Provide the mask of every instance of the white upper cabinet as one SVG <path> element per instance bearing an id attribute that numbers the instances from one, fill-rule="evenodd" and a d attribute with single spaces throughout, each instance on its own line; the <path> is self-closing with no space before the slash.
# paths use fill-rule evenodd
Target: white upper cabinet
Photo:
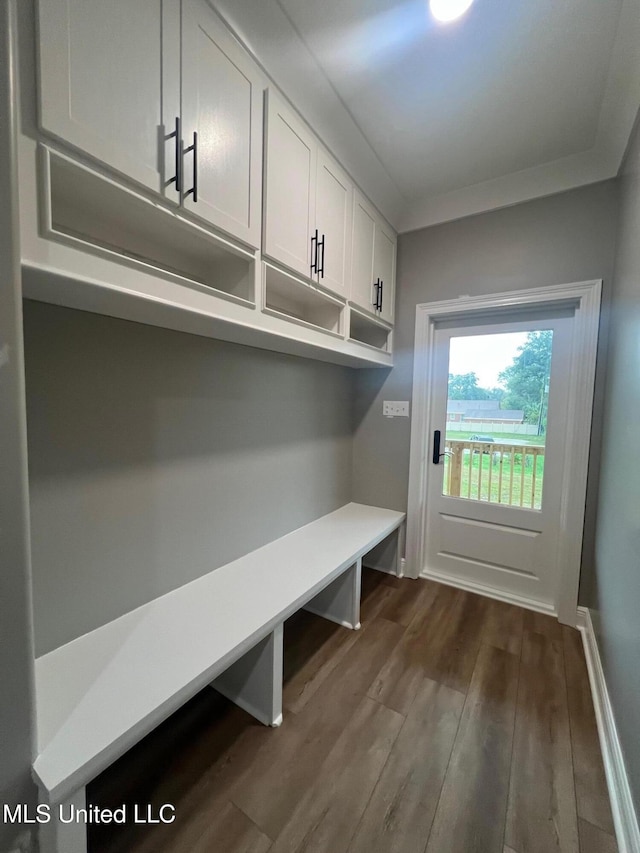
<path id="1" fill-rule="evenodd" d="M 40 121 L 42 129 L 71 144 L 112 169 L 145 186 L 220 229 L 258 249 L 260 243 L 262 144 L 262 78 L 259 69 L 204 0 L 53 0 L 39 0 L 40 65 Z"/>
<path id="2" fill-rule="evenodd" d="M 286 105 L 269 90 L 267 96 L 266 144 L 265 161 L 265 205 L 263 253 L 306 277 L 311 275 L 312 253 L 312 220 L 315 204 L 317 146 L 314 138 L 308 129 Z"/>
<path id="3" fill-rule="evenodd" d="M 169 199 L 178 200 L 175 182 L 168 183 L 175 174 L 176 137 L 169 138 L 164 145 L 162 138 L 174 132 L 180 109 L 180 29 L 179 4 L 172 0 L 39 0 L 40 123 L 42 128 L 85 152 L 110 167 L 157 192 L 166 192 Z"/>
<path id="4" fill-rule="evenodd" d="M 356 191 L 354 195 L 352 279 L 351 299 L 353 303 L 390 323 L 393 322 L 395 298 L 396 235 L 370 204 Z"/>
<path id="5" fill-rule="evenodd" d="M 353 186 L 347 175 L 326 151 L 304 123 L 273 91 L 269 90 L 267 97 L 265 180 L 264 254 L 343 297 L 348 297 L 351 248 L 351 227 Z"/>
<path id="6" fill-rule="evenodd" d="M 353 251 L 351 301 L 363 308 L 372 312 L 376 311 L 377 297 L 377 292 L 374 288 L 373 266 L 375 239 L 375 216 L 368 205 L 356 191 L 354 201 L 353 228 Z"/>
<path id="7" fill-rule="evenodd" d="M 168 302 L 202 315 L 210 311 L 227 322 L 244 326 L 248 321 L 290 341 L 299 338 L 342 353 L 360 363 L 390 364 L 394 299 L 396 236 L 297 111 L 289 105 L 214 8 L 215 0 L 32 0 L 37 6 L 37 29 L 39 128 L 36 144 L 19 147 L 29 179 L 30 205 L 40 216 L 29 218 L 23 246 L 34 265 L 72 273 L 73 281 L 98 281 L 120 293 L 152 295 L 148 308 Z M 94 309 L 84 284 L 69 297 L 69 306 Z"/>
<path id="8" fill-rule="evenodd" d="M 315 279 L 326 288 L 346 298 L 349 294 L 350 286 L 351 244 L 350 238 L 353 197 L 353 186 L 347 175 L 339 166 L 321 147 L 317 155 L 316 211 L 314 229 L 318 230 L 318 261 L 315 272 Z"/>
<path id="9" fill-rule="evenodd" d="M 379 280 L 379 317 L 391 323 L 394 317 L 395 287 L 396 237 L 384 222 L 378 220 L 376 225 L 373 268 L 375 279 Z"/>
<path id="10" fill-rule="evenodd" d="M 254 63 L 217 18 L 205 0 L 183 0 L 182 51 L 182 73 L 183 203 L 187 210 L 255 247 L 260 247 L 261 186 L 262 182 L 262 79 Z"/>

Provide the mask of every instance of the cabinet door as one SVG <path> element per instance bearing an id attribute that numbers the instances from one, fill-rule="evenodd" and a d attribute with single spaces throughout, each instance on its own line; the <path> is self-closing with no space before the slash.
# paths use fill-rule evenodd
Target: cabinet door
<path id="1" fill-rule="evenodd" d="M 180 10 L 177 0 L 39 0 L 40 124 L 42 128 L 137 182 L 177 200 L 176 183 L 168 183 L 174 174 L 175 137 L 162 142 L 175 128 L 175 120 L 179 114 L 179 90 Z"/>
<path id="2" fill-rule="evenodd" d="M 319 148 L 317 162 L 316 199 L 316 212 L 314 229 L 317 227 L 321 243 L 320 260 L 320 268 L 316 279 L 325 287 L 345 298 L 349 295 L 349 276 L 351 256 L 351 229 L 353 198 L 353 187 L 347 175 L 329 155 Z"/>
<path id="3" fill-rule="evenodd" d="M 196 149 L 183 153 L 183 203 L 185 208 L 223 230 L 257 248 L 260 244 L 262 137 L 262 78 L 256 65 L 233 37 L 205 0 L 183 0 L 182 57 L 182 134 L 185 150 L 191 146 L 197 133 Z M 197 195 L 192 191 L 195 178 L 197 182 Z"/>
<path id="4" fill-rule="evenodd" d="M 374 280 L 382 281 L 382 309 L 380 313 L 381 318 L 389 322 L 393 321 L 395 297 L 395 273 L 396 239 L 395 235 L 381 223 L 376 221 L 374 256 Z"/>
<path id="5" fill-rule="evenodd" d="M 375 313 L 376 292 L 373 286 L 374 278 L 373 266 L 376 223 L 373 211 L 357 191 L 354 195 L 352 278 L 351 287 L 351 301 L 370 312 Z"/>
<path id="6" fill-rule="evenodd" d="M 314 137 L 297 116 L 269 90 L 267 100 L 265 187 L 266 192 L 263 253 L 305 276 L 310 276 L 312 224 L 311 219 L 315 209 L 315 188 L 317 147 Z"/>

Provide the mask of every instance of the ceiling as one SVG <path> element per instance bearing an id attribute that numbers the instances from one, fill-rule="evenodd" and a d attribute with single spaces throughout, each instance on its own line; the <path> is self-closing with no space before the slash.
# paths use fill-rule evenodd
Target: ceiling
<path id="1" fill-rule="evenodd" d="M 466 16 L 446 26 L 432 20 L 425 0 L 228 0 L 229 7 L 242 7 L 250 24 L 238 13 L 234 22 L 272 76 L 305 115 L 311 111 L 311 122 L 344 163 L 398 228 L 407 230 L 514 203 L 613 176 L 617 172 L 640 102 L 640 0 L 476 0 Z M 363 175 L 376 169 L 379 173 L 371 190 Z"/>

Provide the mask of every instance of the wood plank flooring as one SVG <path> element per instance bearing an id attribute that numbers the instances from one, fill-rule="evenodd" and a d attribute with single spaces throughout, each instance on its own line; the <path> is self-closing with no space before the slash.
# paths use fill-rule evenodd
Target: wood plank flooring
<path id="1" fill-rule="evenodd" d="M 106 808 L 172 804 L 176 807 L 176 822 L 166 825 L 90 826 L 89 853 L 376 853 L 613 853 L 617 850 L 580 636 L 548 617 L 427 581 L 402 580 L 368 571 L 363 576 L 362 630 L 354 633 L 302 611 L 285 624 L 285 721 L 279 729 L 264 728 L 211 690 L 203 691 L 89 786 L 88 802 Z"/>

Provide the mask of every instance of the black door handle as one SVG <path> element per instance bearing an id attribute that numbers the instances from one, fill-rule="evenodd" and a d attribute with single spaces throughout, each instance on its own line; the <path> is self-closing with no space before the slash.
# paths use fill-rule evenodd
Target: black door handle
<path id="1" fill-rule="evenodd" d="M 434 430 L 433 453 L 432 461 L 435 465 L 439 464 L 441 453 L 440 455 L 441 430 Z"/>
<path id="2" fill-rule="evenodd" d="M 440 452 L 441 440 L 441 430 L 434 430 L 433 454 L 432 458 L 433 464 L 439 465 L 440 459 L 444 456 L 452 456 L 453 454 L 448 451 Z"/>
<path id="3" fill-rule="evenodd" d="M 315 230 L 315 235 L 311 237 L 311 259 L 310 268 L 311 276 L 318 271 L 318 229 Z"/>

